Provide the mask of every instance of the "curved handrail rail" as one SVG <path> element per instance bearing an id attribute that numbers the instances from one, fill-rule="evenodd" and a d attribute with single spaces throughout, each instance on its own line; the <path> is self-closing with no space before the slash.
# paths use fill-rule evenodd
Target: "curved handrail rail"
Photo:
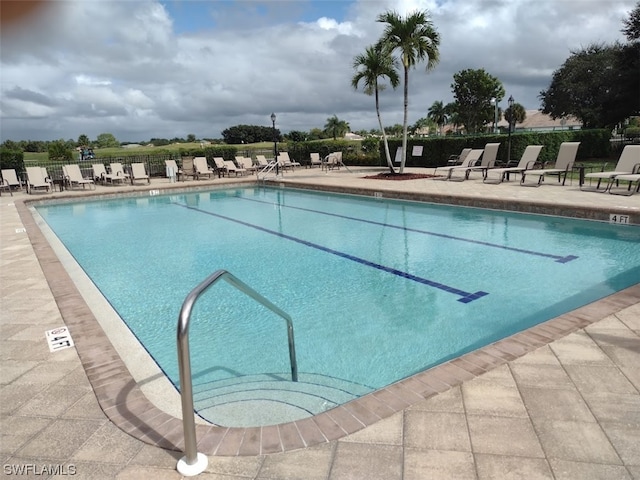
<path id="1" fill-rule="evenodd" d="M 222 279 L 249 296 L 285 320 L 287 324 L 288 342 L 292 379 L 294 383 L 298 381 L 297 366 L 292 319 L 289 315 L 253 289 L 226 270 L 218 270 L 204 280 L 189 293 L 185 299 L 181 308 L 178 321 L 177 336 L 178 358 L 184 435 L 185 439 L 185 455 L 178 463 L 178 471 L 185 475 L 196 475 L 206 469 L 207 461 L 206 456 L 197 453 L 194 412 L 192 379 L 189 346 L 189 322 L 193 307 L 198 298 L 210 287 L 218 281 Z"/>

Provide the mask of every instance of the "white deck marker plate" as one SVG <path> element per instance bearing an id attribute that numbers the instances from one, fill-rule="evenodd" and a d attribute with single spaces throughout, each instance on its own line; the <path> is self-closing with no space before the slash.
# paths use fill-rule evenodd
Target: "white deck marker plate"
<path id="1" fill-rule="evenodd" d="M 74 346 L 74 343 L 67 327 L 59 327 L 45 332 L 46 337 L 49 347 L 50 352 L 55 352 L 64 349 L 69 348 Z"/>

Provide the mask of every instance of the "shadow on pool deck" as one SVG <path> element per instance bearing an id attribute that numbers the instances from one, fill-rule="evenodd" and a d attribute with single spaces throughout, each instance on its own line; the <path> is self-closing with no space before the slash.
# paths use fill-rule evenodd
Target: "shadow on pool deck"
<path id="1" fill-rule="evenodd" d="M 209 454 L 209 466 L 201 478 L 381 478 L 386 479 L 465 478 L 640 478 L 640 372 L 640 284 L 542 325 L 312 419 L 279 426 L 251 429 L 233 429 L 199 426 L 200 450 Z M 2 198 L 1 212 L 2 332 L 2 453 L 5 476 L 16 468 L 74 467 L 78 478 L 180 478 L 174 466 L 181 453 L 161 448 L 182 448 L 182 422 L 151 405 L 136 385 L 25 208 L 25 194 Z M 472 181 L 445 187 L 407 184 L 402 189 L 454 194 L 490 196 L 499 193 L 510 201 L 542 201 L 531 193 L 523 200 L 520 189 L 570 204 L 576 202 L 574 189 L 546 185 L 538 189 L 521 189 L 513 185 L 489 186 Z M 367 188 L 357 176 L 304 170 L 281 180 Z M 585 203 L 602 202 L 592 208 L 618 208 L 640 212 L 638 199 L 579 192 Z M 69 327 L 77 347 L 49 354 L 43 332 L 65 324 Z M 145 189 L 98 187 L 96 194 Z M 165 188 L 165 180 L 154 179 L 151 188 Z M 389 187 L 375 184 L 371 189 L 384 191 Z"/>

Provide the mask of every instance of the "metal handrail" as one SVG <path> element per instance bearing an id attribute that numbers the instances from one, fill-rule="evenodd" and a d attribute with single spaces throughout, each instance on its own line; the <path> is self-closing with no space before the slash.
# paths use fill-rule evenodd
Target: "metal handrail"
<path id="1" fill-rule="evenodd" d="M 260 174 L 263 174 L 262 180 L 263 182 L 267 180 L 267 174 L 273 171 L 278 165 L 278 161 L 274 160 L 272 160 L 268 162 L 268 163 L 261 171 L 257 173 L 257 178 L 260 179 Z M 276 175 L 273 177 L 275 178 L 278 176 Z"/>
<path id="2" fill-rule="evenodd" d="M 298 378 L 292 317 L 226 270 L 218 270 L 203 281 L 188 294 L 184 301 L 179 314 L 177 333 L 177 341 L 183 424 L 185 443 L 185 455 L 178 463 L 178 471 L 185 475 L 195 475 L 201 472 L 206 468 L 207 462 L 206 456 L 197 453 L 194 411 L 192 379 L 191 371 L 189 345 L 189 322 L 193 307 L 199 296 L 220 279 L 223 279 L 236 288 L 249 296 L 285 320 L 287 324 L 289 355 L 290 359 L 292 380 L 297 383 Z"/>

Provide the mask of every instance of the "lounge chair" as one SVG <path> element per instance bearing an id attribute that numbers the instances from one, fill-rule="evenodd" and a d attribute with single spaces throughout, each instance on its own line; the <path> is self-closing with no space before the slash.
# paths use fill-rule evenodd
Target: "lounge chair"
<path id="1" fill-rule="evenodd" d="M 536 162 L 540 152 L 543 146 L 539 145 L 528 145 L 525 149 L 517 166 L 513 167 L 495 168 L 487 170 L 487 174 L 483 180 L 484 183 L 493 183 L 497 184 L 501 182 L 512 173 L 518 173 L 522 174 L 525 170 L 532 169 Z M 491 179 L 489 174 L 496 174 L 496 178 Z"/>
<path id="2" fill-rule="evenodd" d="M 339 169 L 341 165 L 344 165 L 342 161 L 342 151 L 337 151 L 331 153 L 326 156 L 323 160 L 322 168 L 328 170 L 336 168 Z"/>
<path id="3" fill-rule="evenodd" d="M 31 194 L 34 189 L 44 189 L 48 192 L 51 187 L 51 180 L 47 173 L 46 168 L 42 167 L 26 167 L 27 181 L 27 192 Z"/>
<path id="4" fill-rule="evenodd" d="M 4 188 L 8 189 L 12 197 L 12 190 L 17 187 L 18 189 L 22 189 L 22 182 L 18 178 L 15 169 L 2 169 L 0 173 L 2 178 L 0 189 Z"/>
<path id="5" fill-rule="evenodd" d="M 215 169 L 218 173 L 220 177 L 221 176 L 229 175 L 229 171 L 227 169 L 227 165 L 225 164 L 225 160 L 221 157 L 213 157 Z"/>
<path id="6" fill-rule="evenodd" d="M 447 163 L 448 166 L 452 166 L 461 165 L 464 161 L 467 155 L 471 152 L 472 148 L 464 148 L 459 155 L 452 155 L 448 158 Z"/>
<path id="7" fill-rule="evenodd" d="M 277 161 L 277 167 L 282 171 L 286 170 L 288 168 L 293 170 L 293 166 L 282 157 L 282 154 L 278 154 Z"/>
<path id="8" fill-rule="evenodd" d="M 256 155 L 256 159 L 258 166 L 258 173 L 267 173 L 271 171 L 276 171 L 276 162 L 273 160 L 267 160 L 265 156 L 260 154 Z"/>
<path id="9" fill-rule="evenodd" d="M 436 177 L 437 179 L 442 180 L 449 180 L 451 177 L 452 171 L 455 170 L 461 171 L 465 173 L 465 177 L 469 168 L 473 167 L 483 153 L 483 149 L 472 149 L 466 156 L 461 165 L 450 165 L 438 167 L 434 170 L 434 175 L 444 175 L 444 177 Z"/>
<path id="10" fill-rule="evenodd" d="M 640 164 L 640 145 L 629 145 L 625 146 L 613 171 L 606 171 L 589 173 L 585 175 L 585 179 L 598 179 L 595 189 L 581 186 L 581 190 L 588 191 L 606 192 L 612 185 L 615 178 L 621 175 L 631 175 L 637 173 L 634 171 Z M 608 182 L 604 189 L 600 189 L 600 187 L 602 180 L 607 180 Z"/>
<path id="11" fill-rule="evenodd" d="M 521 174 L 521 186 L 530 186 L 539 187 L 542 183 L 546 175 L 558 175 L 558 183 L 562 177 L 562 185 L 564 185 L 566 180 L 567 175 L 573 168 L 577 152 L 580 142 L 563 142 L 560 146 L 554 167 L 549 169 L 544 169 L 526 170 Z M 537 176 L 538 180 L 537 183 L 525 183 L 525 178 L 528 176 Z"/>
<path id="12" fill-rule="evenodd" d="M 178 167 L 176 161 L 172 159 L 170 160 L 165 160 L 166 176 L 171 179 L 173 175 L 174 176 L 176 177 L 178 181 L 180 181 L 180 177 L 182 174 L 184 180 L 184 178 L 183 171 Z"/>
<path id="13" fill-rule="evenodd" d="M 224 160 L 224 163 L 226 167 L 226 171 L 229 173 L 233 171 L 237 177 L 238 174 L 243 175 L 247 171 L 243 168 L 236 166 L 233 161 L 229 160 Z"/>
<path id="14" fill-rule="evenodd" d="M 450 181 L 463 181 L 469 178 L 470 172 L 474 169 L 478 169 L 479 171 L 483 171 L 483 167 L 481 157 L 484 158 L 484 149 L 472 149 L 466 157 L 465 162 L 468 166 L 454 166 L 440 167 L 441 170 L 448 170 L 448 174 L 447 179 Z M 458 172 L 462 174 L 461 176 L 454 175 Z"/>
<path id="15" fill-rule="evenodd" d="M 280 152 L 279 158 L 280 158 L 282 162 L 281 165 L 285 167 L 286 168 L 291 168 L 292 170 L 297 166 L 302 166 L 299 162 L 291 160 L 289 156 L 288 152 Z"/>
<path id="16" fill-rule="evenodd" d="M 206 157 L 200 156 L 198 157 L 194 157 L 193 160 L 195 174 L 195 178 L 198 179 L 203 176 L 207 176 L 207 178 L 211 178 L 211 177 L 214 172 L 209 166 L 207 162 Z"/>
<path id="17" fill-rule="evenodd" d="M 330 153 L 322 159 L 321 169 L 324 170 L 329 170 L 335 167 L 336 163 L 336 158 L 333 152 L 331 153 Z"/>
<path id="18" fill-rule="evenodd" d="M 263 155 L 257 154 L 256 157 L 256 161 L 259 169 L 262 170 L 267 167 L 271 166 L 271 162 L 267 160 L 265 156 Z"/>
<path id="19" fill-rule="evenodd" d="M 489 169 L 495 168 L 496 161 L 499 148 L 501 144 L 499 143 L 487 143 L 484 148 L 484 151 L 481 158 L 480 163 L 476 162 L 476 165 L 469 169 L 469 173 L 467 175 L 467 179 L 470 173 L 476 171 L 480 171 L 483 178 L 486 177 L 486 174 Z"/>
<path id="20" fill-rule="evenodd" d="M 104 177 L 106 181 L 113 183 L 117 181 L 123 183 L 130 179 L 130 175 L 124 171 L 122 164 L 118 162 L 110 163 L 110 172 Z"/>
<path id="21" fill-rule="evenodd" d="M 71 164 L 62 166 L 64 178 L 70 188 L 82 185 L 83 190 L 87 184 L 89 187 L 95 189 L 95 184 L 94 180 L 83 177 L 79 165 L 75 164 Z"/>
<path id="22" fill-rule="evenodd" d="M 103 184 L 105 183 L 107 174 L 104 164 L 92 164 L 93 175 L 94 181 L 98 181 Z"/>
<path id="23" fill-rule="evenodd" d="M 253 164 L 252 159 L 248 157 L 238 156 L 235 157 L 237 165 L 240 167 L 247 171 L 247 172 L 254 173 L 257 171 L 257 167 Z"/>
<path id="24" fill-rule="evenodd" d="M 194 156 L 183 156 L 181 159 L 182 166 L 181 170 L 182 170 L 183 179 L 190 176 L 195 179 L 196 175 L 194 163 Z"/>
<path id="25" fill-rule="evenodd" d="M 617 175 L 609 188 L 609 194 L 622 195 L 629 196 L 640 191 L 640 173 L 633 174 L 629 174 Z M 613 184 L 618 185 L 620 181 L 624 182 L 628 182 L 628 186 L 626 190 L 615 188 L 614 190 Z M 636 182 L 636 188 L 632 190 L 633 183 Z"/>
<path id="26" fill-rule="evenodd" d="M 322 165 L 322 161 L 320 157 L 320 155 L 321 154 L 313 152 L 315 153 L 310 153 L 310 167 L 312 167 L 315 165 L 321 166 Z"/>
<path id="27" fill-rule="evenodd" d="M 146 180 L 149 185 L 150 183 L 150 178 L 146 171 L 144 163 L 131 163 L 131 180 L 132 184 L 137 180 Z"/>

